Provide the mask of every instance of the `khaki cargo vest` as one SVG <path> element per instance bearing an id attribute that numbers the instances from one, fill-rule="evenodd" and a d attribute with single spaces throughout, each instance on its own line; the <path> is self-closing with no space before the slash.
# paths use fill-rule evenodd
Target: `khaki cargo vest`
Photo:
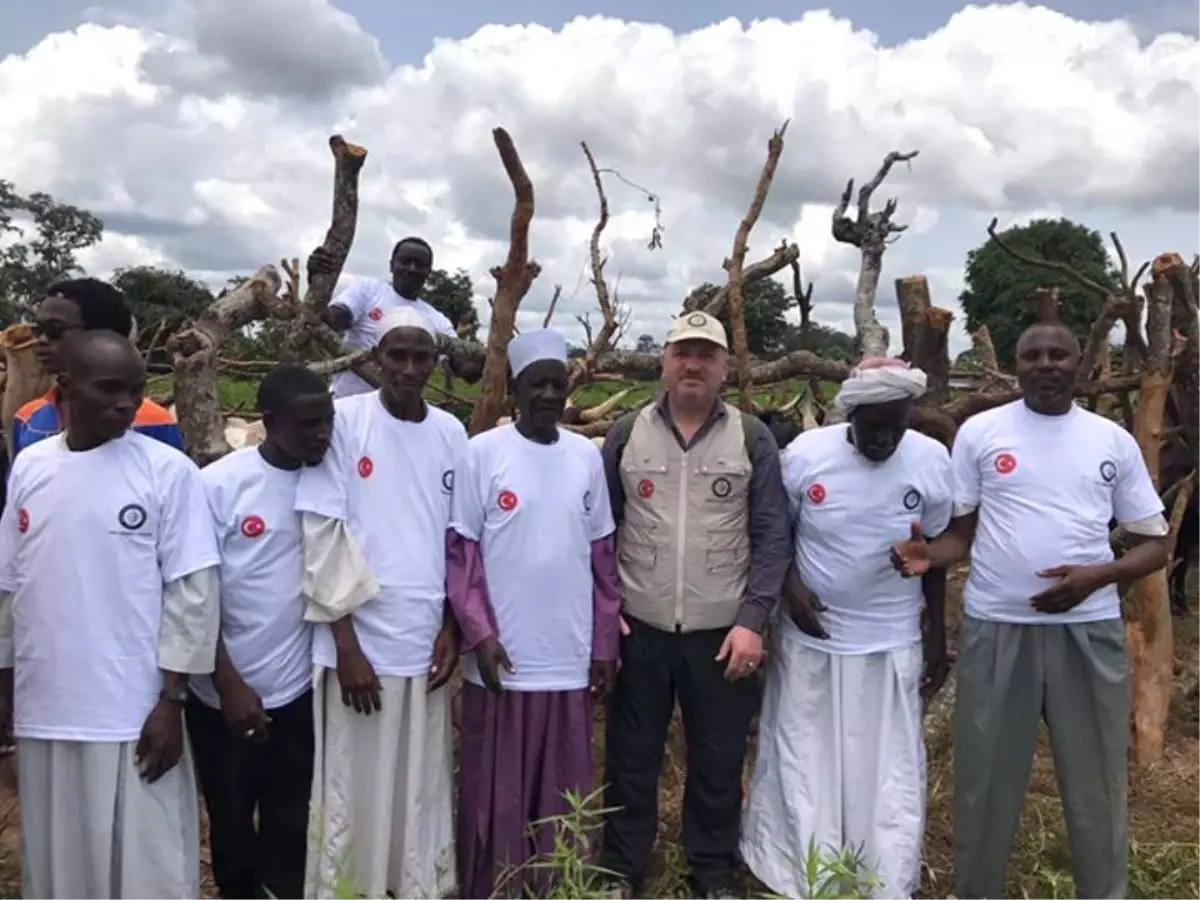
<path id="1" fill-rule="evenodd" d="M 731 627 L 746 593 L 749 567 L 748 502 L 751 468 L 740 411 L 725 403 L 725 415 L 685 453 L 655 403 L 638 413 L 620 462 L 620 473 L 625 495 L 624 516 L 617 536 L 618 566 L 625 611 L 637 619 L 664 630 L 690 631 Z"/>

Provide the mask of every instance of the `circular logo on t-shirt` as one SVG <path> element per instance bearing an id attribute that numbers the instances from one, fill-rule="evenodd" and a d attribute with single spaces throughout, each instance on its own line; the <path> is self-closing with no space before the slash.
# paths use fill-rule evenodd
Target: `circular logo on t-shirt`
<path id="1" fill-rule="evenodd" d="M 649 499 L 654 493 L 655 488 L 653 482 L 649 479 L 641 479 L 637 486 L 637 490 L 640 497 L 644 499 Z"/>
<path id="2" fill-rule="evenodd" d="M 995 459 L 994 465 L 996 472 L 1002 475 L 1007 475 L 1012 473 L 1017 467 L 1017 460 L 1015 456 L 1009 453 L 1000 453 Z"/>
<path id="3" fill-rule="evenodd" d="M 243 536 L 250 539 L 254 539 L 259 537 L 266 531 L 266 523 L 259 515 L 249 515 L 244 518 L 241 523 L 240 530 Z"/>
<path id="4" fill-rule="evenodd" d="M 367 456 L 362 456 L 357 463 L 357 471 L 360 477 L 365 479 L 370 477 L 373 472 L 373 461 Z"/>
<path id="5" fill-rule="evenodd" d="M 497 497 L 497 506 L 503 511 L 508 512 L 514 510 L 518 504 L 518 498 L 516 494 L 509 490 L 502 490 Z"/>
<path id="6" fill-rule="evenodd" d="M 119 523 L 124 529 L 132 531 L 139 529 L 144 525 L 147 519 L 147 514 L 144 508 L 137 504 L 128 504 L 121 508 L 118 514 L 118 519 Z"/>
<path id="7" fill-rule="evenodd" d="M 715 478 L 711 486 L 711 490 L 714 496 L 720 499 L 723 499 L 729 496 L 732 490 L 732 484 L 728 478 L 723 476 Z"/>
<path id="8" fill-rule="evenodd" d="M 693 313 L 688 318 L 686 324 L 691 327 L 704 327 L 707 323 L 707 319 L 705 315 L 700 313 Z"/>
<path id="9" fill-rule="evenodd" d="M 24 507 L 18 510 L 18 531 L 23 534 L 27 532 L 30 526 L 30 517 L 28 512 Z"/>
<path id="10" fill-rule="evenodd" d="M 915 489 L 911 489 L 904 495 L 903 502 L 905 509 L 911 511 L 917 509 L 921 502 L 921 494 Z"/>
<path id="11" fill-rule="evenodd" d="M 826 498 L 826 490 L 823 485 L 818 483 L 810 486 L 806 493 L 808 500 L 815 504 L 822 504 Z"/>
<path id="12" fill-rule="evenodd" d="M 378 321 L 382 319 L 383 315 L 382 309 L 378 307 L 372 307 L 367 314 L 369 319 L 373 321 Z"/>
<path id="13" fill-rule="evenodd" d="M 585 491 L 583 499 L 584 511 L 590 513 L 592 509 L 592 498 L 591 491 Z"/>
<path id="14" fill-rule="evenodd" d="M 454 472 L 451 468 L 443 472 L 441 479 L 442 488 L 445 493 L 452 493 L 454 482 Z"/>
<path id="15" fill-rule="evenodd" d="M 1101 476 L 1104 481 L 1108 483 L 1112 482 L 1116 478 L 1117 472 L 1116 464 L 1109 460 L 1105 460 L 1100 464 L 1099 471 Z"/>

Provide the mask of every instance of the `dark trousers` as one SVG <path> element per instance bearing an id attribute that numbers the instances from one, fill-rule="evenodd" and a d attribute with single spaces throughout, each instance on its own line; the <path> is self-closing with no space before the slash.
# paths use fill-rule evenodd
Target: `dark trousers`
<path id="1" fill-rule="evenodd" d="M 738 864 L 738 842 L 742 795 L 741 782 L 749 723 L 758 706 L 759 682 L 754 676 L 731 683 L 724 678 L 725 664 L 714 660 L 729 629 L 682 633 L 666 632 L 629 618 L 631 633 L 622 639 L 621 662 L 606 723 L 605 808 L 618 808 L 607 817 L 601 864 L 640 888 L 646 876 L 657 828 L 658 780 L 663 760 L 668 727 L 678 699 L 687 745 L 687 771 L 683 811 L 683 845 L 695 887 L 704 892 L 729 883 Z"/>
<path id="2" fill-rule="evenodd" d="M 208 815 L 213 876 L 222 898 L 303 898 L 309 807 L 314 762 L 313 697 L 310 690 L 292 702 L 269 711 L 268 739 L 260 744 L 229 731 L 222 714 L 192 697 L 187 708 L 186 722 Z"/>

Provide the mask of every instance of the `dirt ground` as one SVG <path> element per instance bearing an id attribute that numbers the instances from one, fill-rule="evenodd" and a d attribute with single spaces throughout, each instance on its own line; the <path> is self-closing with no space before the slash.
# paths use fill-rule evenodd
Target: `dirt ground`
<path id="1" fill-rule="evenodd" d="M 1149 769 L 1131 773 L 1130 807 L 1132 834 L 1129 897 L 1200 897 L 1200 849 L 1196 843 L 1200 824 L 1200 704 L 1200 623 L 1194 614 L 1175 621 L 1175 687 L 1164 759 Z M 1069 852 L 1059 804 L 1051 755 L 1043 733 L 1007 878 L 1006 897 L 1073 897 Z M 927 823 L 921 897 L 946 897 L 953 891 L 953 742 L 930 748 Z M 686 754 L 677 721 L 673 726 L 660 786 L 660 817 L 654 874 L 646 895 L 656 897 L 690 897 L 679 839 L 681 803 Z M 20 897 L 18 808 L 13 758 L 0 758 L 0 897 Z M 202 896 L 214 897 L 206 843 L 202 848 Z M 598 723 L 596 739 L 597 777 L 602 767 L 602 723 Z M 766 892 L 747 875 L 746 896 L 761 896 Z M 953 579 L 950 604 L 956 610 L 961 579 Z M 1193 610 L 1197 609 L 1195 572 L 1189 591 Z"/>

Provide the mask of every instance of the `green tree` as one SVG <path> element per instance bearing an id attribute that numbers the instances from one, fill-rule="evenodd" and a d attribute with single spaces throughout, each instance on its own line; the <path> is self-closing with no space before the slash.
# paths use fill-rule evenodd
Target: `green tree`
<path id="1" fill-rule="evenodd" d="M 38 192 L 27 195 L 20 195 L 11 182 L 0 180 L 0 237 L 6 240 L 0 250 L 0 322 L 6 324 L 31 311 L 53 281 L 81 273 L 77 252 L 99 242 L 103 233 L 103 222 L 91 213 L 68 204 L 59 203 L 49 194 Z"/>
<path id="2" fill-rule="evenodd" d="M 195 317 L 213 301 L 213 296 L 206 286 L 190 278 L 182 271 L 173 271 L 150 266 L 138 266 L 116 270 L 110 282 L 123 292 L 138 323 L 139 342 L 144 348 L 161 328 L 160 345 L 166 336 L 175 332 L 188 320 Z"/>
<path id="3" fill-rule="evenodd" d="M 967 317 L 967 328 L 973 331 L 984 325 L 988 327 L 1001 366 L 1012 366 L 1017 340 L 1022 331 L 1037 320 L 1037 309 L 1031 298 L 1038 287 L 1057 287 L 1060 291 L 1060 315 L 1064 323 L 1082 337 L 1101 309 L 1103 299 L 1059 273 L 1019 262 L 990 240 L 967 254 L 965 289 L 959 298 Z M 1001 232 L 1000 237 L 1009 247 L 1032 257 L 1069 264 L 1083 274 L 1115 291 L 1118 286 L 1118 276 L 1099 233 L 1061 217 L 1057 220 L 1041 219 Z"/>
<path id="4" fill-rule="evenodd" d="M 652 334 L 642 334 L 637 338 L 635 352 L 640 353 L 653 353 L 657 352 L 661 349 Z"/>
<path id="5" fill-rule="evenodd" d="M 849 362 L 855 358 L 855 341 L 853 336 L 833 328 L 812 321 L 806 336 L 799 327 L 790 325 L 787 346 L 789 350 L 807 350 L 827 359 Z"/>
<path id="6" fill-rule="evenodd" d="M 441 269 L 435 269 L 431 273 L 422 292 L 422 298 L 445 315 L 467 340 L 475 340 L 478 327 L 478 321 L 473 302 L 473 286 L 470 276 L 465 270 L 459 269 L 452 275 Z"/>
<path id="7" fill-rule="evenodd" d="M 794 302 L 780 282 L 771 277 L 748 283 L 744 289 L 744 316 L 749 352 L 760 357 L 780 354 L 787 347 L 788 327 L 784 314 Z M 706 283 L 699 286 L 693 293 L 700 297 L 702 307 L 720 290 L 717 285 Z M 718 317 L 732 336 L 729 308 L 727 303 Z"/>

